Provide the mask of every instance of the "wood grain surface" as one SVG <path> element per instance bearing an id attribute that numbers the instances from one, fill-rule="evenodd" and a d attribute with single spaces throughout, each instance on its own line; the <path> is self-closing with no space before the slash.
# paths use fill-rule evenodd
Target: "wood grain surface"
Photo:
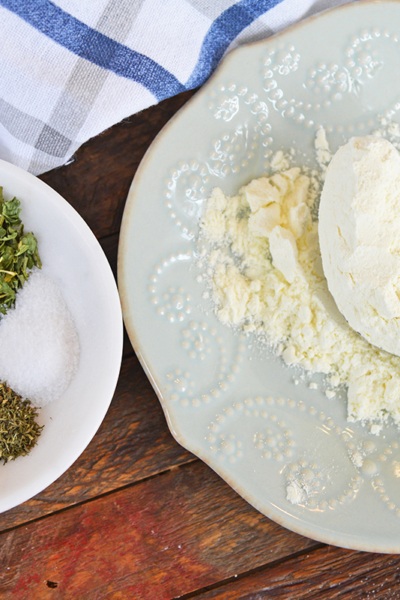
<path id="1" fill-rule="evenodd" d="M 400 557 L 363 553 L 328 547 L 290 532 L 261 515 L 243 500 L 208 467 L 176 443 L 169 431 L 160 405 L 131 347 L 126 335 L 120 378 L 112 403 L 104 421 L 89 446 L 69 470 L 48 488 L 29 501 L 0 516 L 0 600 L 173 600 L 261 600 L 278 598 L 284 600 L 316 599 L 385 600 L 400 598 Z M 161 128 L 194 93 L 188 91 L 126 120 L 85 144 L 68 165 L 40 177 L 65 197 L 83 217 L 95 233 L 116 275 L 118 235 L 127 192 L 140 160 Z"/>
<path id="2" fill-rule="evenodd" d="M 197 595 L 195 600 L 265 600 L 275 599 L 308 600 L 371 600 L 377 598 L 381 600 L 394 600 L 400 597 L 399 587 L 400 577 L 400 556 L 361 553 L 328 546 L 314 549 L 314 551 L 301 554 L 234 581 Z"/>
<path id="3" fill-rule="evenodd" d="M 44 491 L 20 506 L 0 515 L 0 531 L 16 526 L 50 513 L 87 500 L 194 460 L 195 458 L 174 441 L 169 431 L 159 402 L 136 357 L 132 355 L 124 359 L 116 392 L 109 410 L 98 432 L 82 455 L 68 471 Z"/>
<path id="4" fill-rule="evenodd" d="M 6 599 L 21 600 L 29 584 L 33 597 L 50 597 L 45 584 L 48 580 L 55 581 L 63 598 L 117 598 L 120 593 L 122 598 L 167 599 L 181 596 L 235 575 L 289 554 L 312 547 L 315 543 L 283 529 L 254 510 L 203 463 L 197 461 L 100 498 L 43 519 L 0 536 L 0 554 L 2 563 L 6 565 L 6 576 L 2 584 Z M 15 556 L 23 556 L 22 569 L 15 568 Z M 90 577 L 90 592 L 85 588 Z"/>

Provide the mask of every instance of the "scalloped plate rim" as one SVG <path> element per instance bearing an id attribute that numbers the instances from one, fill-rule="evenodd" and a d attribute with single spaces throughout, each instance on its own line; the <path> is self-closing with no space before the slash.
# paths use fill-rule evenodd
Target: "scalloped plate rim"
<path id="1" fill-rule="evenodd" d="M 329 14 L 350 9 L 379 4 L 400 4 L 400 0 L 359 0 L 323 10 L 302 20 L 267 38 L 242 45 L 229 51 L 206 82 L 169 120 L 158 133 L 143 156 L 132 181 L 127 197 L 121 225 L 118 253 L 118 284 L 124 321 L 128 335 L 137 356 L 159 400 L 171 433 L 177 442 L 204 462 L 225 481 L 228 485 L 257 510 L 278 524 L 298 534 L 323 543 L 360 551 L 393 554 L 400 554 L 400 544 L 391 546 L 373 541 L 354 542 L 354 535 L 345 535 L 317 526 L 313 527 L 304 522 L 299 523 L 299 519 L 285 512 L 278 507 L 260 508 L 257 498 L 248 493 L 246 489 L 234 482 L 234 477 L 228 473 L 217 463 L 204 456 L 202 450 L 180 433 L 179 428 L 174 422 L 173 411 L 169 411 L 169 401 L 163 397 L 158 380 L 150 365 L 150 361 L 145 355 L 134 325 L 134 317 L 130 314 L 125 271 L 125 262 L 127 240 L 129 236 L 129 223 L 134 206 L 137 185 L 146 171 L 153 152 L 165 135 L 181 117 L 182 113 L 193 108 L 201 99 L 230 62 L 240 53 L 250 47 L 268 44 L 272 41 L 288 35 L 293 31 L 307 26 L 310 22 L 329 17 Z"/>

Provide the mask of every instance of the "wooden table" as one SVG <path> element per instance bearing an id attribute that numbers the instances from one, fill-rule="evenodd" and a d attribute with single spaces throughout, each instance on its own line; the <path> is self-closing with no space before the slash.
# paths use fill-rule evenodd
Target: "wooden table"
<path id="1" fill-rule="evenodd" d="M 0 516 L 1 600 L 46 600 L 51 599 L 96 600 L 238 599 L 255 600 L 276 598 L 288 600 L 309 599 L 400 599 L 400 556 L 369 554 L 326 546 L 288 531 L 257 512 L 240 497 L 207 466 L 176 443 L 169 432 L 159 402 L 126 337 L 121 373 L 115 395 L 105 420 L 87 449 L 71 468 L 51 486 L 28 502 Z M 41 178 L 64 196 L 83 217 L 96 234 L 116 274 L 118 238 L 125 200 L 133 175 L 148 146 L 165 123 L 194 93 L 186 92 L 132 117 L 85 144 L 68 166 L 44 174 Z"/>

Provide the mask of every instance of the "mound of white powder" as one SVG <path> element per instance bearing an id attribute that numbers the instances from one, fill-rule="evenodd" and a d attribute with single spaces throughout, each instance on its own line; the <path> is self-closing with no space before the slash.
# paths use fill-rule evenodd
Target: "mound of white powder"
<path id="1" fill-rule="evenodd" d="M 240 327 L 245 331 L 261 334 L 288 365 L 297 365 L 312 373 L 320 372 L 326 375 L 328 384 L 327 397 L 333 396 L 338 385 L 348 386 L 348 419 L 369 422 L 383 422 L 389 414 L 400 426 L 400 358 L 387 353 L 371 345 L 350 327 L 339 312 L 328 290 L 322 267 L 318 238 L 318 224 L 312 217 L 316 192 L 309 177 L 292 168 L 269 177 L 263 177 L 242 188 L 236 197 L 226 197 L 221 190 L 216 188 L 206 204 L 201 223 L 200 245 L 205 245 L 200 260 L 205 267 L 205 275 L 209 280 L 217 315 L 223 323 Z"/>
<path id="2" fill-rule="evenodd" d="M 60 398 L 69 385 L 77 370 L 80 353 L 79 339 L 73 319 L 59 288 L 53 281 L 38 270 L 34 270 L 22 289 L 18 292 L 15 308 L 10 310 L 0 321 L 0 380 L 6 382 L 12 389 L 23 397 L 30 399 L 36 406 L 43 406 L 52 401 Z"/>

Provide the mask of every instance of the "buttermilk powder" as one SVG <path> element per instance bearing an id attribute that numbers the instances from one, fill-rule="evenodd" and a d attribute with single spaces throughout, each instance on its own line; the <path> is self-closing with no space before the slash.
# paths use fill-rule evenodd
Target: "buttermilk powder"
<path id="1" fill-rule="evenodd" d="M 311 373 L 326 374 L 328 398 L 334 396 L 339 385 L 348 387 L 348 420 L 381 423 L 390 415 L 400 426 L 400 359 L 370 344 L 349 326 L 339 311 L 328 289 L 323 271 L 318 236 L 318 224 L 315 218 L 315 205 L 319 192 L 316 179 L 296 168 L 286 169 L 269 176 L 257 179 L 240 189 L 236 196 L 228 197 L 218 188 L 214 189 L 205 206 L 200 226 L 200 240 L 208 247 L 200 261 L 205 264 L 217 316 L 222 322 L 260 335 L 288 365 L 297 365 Z"/>

